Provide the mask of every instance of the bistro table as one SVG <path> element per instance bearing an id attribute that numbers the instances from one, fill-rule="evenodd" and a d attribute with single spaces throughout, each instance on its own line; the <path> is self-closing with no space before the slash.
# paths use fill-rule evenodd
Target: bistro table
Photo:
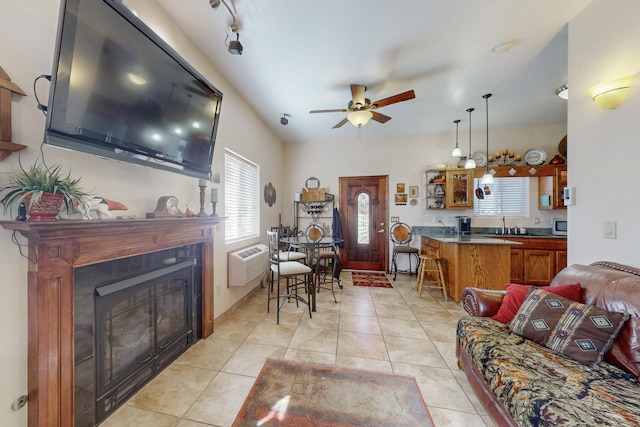
<path id="1" fill-rule="evenodd" d="M 319 266 L 319 250 L 322 248 L 330 247 L 343 242 L 344 238 L 332 237 L 323 237 L 316 239 L 312 239 L 307 236 L 291 236 L 281 238 L 280 241 L 289 245 L 292 247 L 301 249 L 307 253 L 309 260 L 311 266 L 316 265 L 316 271 L 313 275 L 310 286 L 310 295 L 312 310 L 314 313 L 316 310 L 316 282 L 318 274 L 317 273 Z"/>

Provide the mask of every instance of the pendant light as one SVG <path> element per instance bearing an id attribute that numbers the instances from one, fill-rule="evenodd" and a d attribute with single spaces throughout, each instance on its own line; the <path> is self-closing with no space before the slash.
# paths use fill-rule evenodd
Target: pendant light
<path id="1" fill-rule="evenodd" d="M 489 153 L 489 131 L 488 108 L 488 100 L 493 94 L 489 93 L 482 96 L 485 100 L 486 110 L 486 154 L 488 160 Z M 487 161 L 486 167 L 486 171 L 481 180 L 481 184 L 485 185 L 494 183 L 493 175 L 489 171 L 489 166 Z"/>
<path id="2" fill-rule="evenodd" d="M 459 119 L 455 120 L 454 119 L 454 123 L 456 124 L 456 145 L 454 149 L 452 151 L 452 157 L 460 157 L 462 154 L 461 150 L 458 145 L 458 127 L 461 120 Z"/>
<path id="3" fill-rule="evenodd" d="M 469 155 L 464 165 L 464 169 L 474 169 L 476 166 L 476 164 L 472 157 L 471 148 L 471 114 L 474 110 L 474 108 L 470 108 L 466 110 L 469 114 Z"/>

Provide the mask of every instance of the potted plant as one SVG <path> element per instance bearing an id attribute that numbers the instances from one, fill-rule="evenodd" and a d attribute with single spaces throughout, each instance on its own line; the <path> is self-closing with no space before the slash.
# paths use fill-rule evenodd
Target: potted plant
<path id="1" fill-rule="evenodd" d="M 8 173 L 8 182 L 0 188 L 0 194 L 5 194 L 0 201 L 3 205 L 5 214 L 8 208 L 11 213 L 13 208 L 24 201 L 30 222 L 41 222 L 56 221 L 63 201 L 68 212 L 73 211 L 73 207 L 81 203 L 81 198 L 87 195 L 79 186 L 80 179 L 71 178 L 70 172 L 63 173 L 59 165 L 47 166 L 43 163 L 36 161 L 30 168 L 26 169 L 19 162 L 19 170 Z"/>

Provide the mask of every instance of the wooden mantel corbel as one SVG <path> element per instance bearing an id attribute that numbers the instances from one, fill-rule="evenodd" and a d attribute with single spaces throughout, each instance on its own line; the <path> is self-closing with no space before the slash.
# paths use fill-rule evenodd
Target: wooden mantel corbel
<path id="1" fill-rule="evenodd" d="M 12 93 L 16 93 L 23 96 L 27 95 L 20 87 L 13 83 L 7 73 L 0 66 L 0 160 L 2 160 L 9 156 L 12 152 L 21 150 L 27 147 L 25 145 L 17 144 L 11 142 L 11 103 Z"/>

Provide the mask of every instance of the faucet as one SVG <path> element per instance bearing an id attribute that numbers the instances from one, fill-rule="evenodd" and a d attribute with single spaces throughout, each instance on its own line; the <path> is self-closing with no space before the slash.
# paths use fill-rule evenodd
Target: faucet
<path id="1" fill-rule="evenodd" d="M 505 233 L 505 216 L 502 216 L 501 222 L 502 220 L 502 225 L 501 234 L 504 235 Z"/>
<path id="2" fill-rule="evenodd" d="M 447 232 L 448 234 L 448 227 L 441 221 L 443 220 L 438 220 L 438 224 L 439 223 L 443 226 L 444 230 L 445 235 Z"/>

